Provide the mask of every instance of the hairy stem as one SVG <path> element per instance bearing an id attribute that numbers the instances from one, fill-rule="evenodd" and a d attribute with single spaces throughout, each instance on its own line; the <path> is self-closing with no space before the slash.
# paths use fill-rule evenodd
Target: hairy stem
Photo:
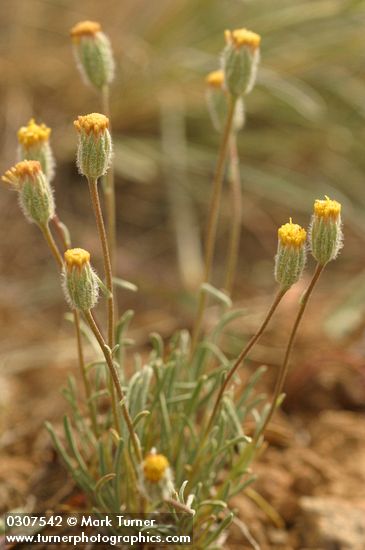
<path id="1" fill-rule="evenodd" d="M 212 426 L 225 392 L 227 389 L 234 375 L 243 361 L 262 335 L 282 299 L 286 292 L 286 290 L 279 290 L 269 310 L 257 332 L 252 337 L 245 347 L 241 352 L 223 382 L 219 392 L 205 431 L 209 433 Z"/>
<path id="2" fill-rule="evenodd" d="M 108 325 L 107 329 L 108 337 L 108 345 L 111 350 L 114 346 L 114 320 L 115 314 L 114 307 L 113 284 L 112 268 L 108 243 L 103 216 L 101 207 L 96 179 L 88 179 L 89 189 L 95 217 L 103 254 L 104 268 L 106 284 L 110 296 L 107 298 L 108 308 Z M 111 380 L 109 380 L 109 389 L 111 398 L 114 421 L 118 433 L 120 432 L 119 419 L 117 411 L 117 406 L 116 402 L 115 389 Z"/>
<path id="3" fill-rule="evenodd" d="M 91 399 L 92 395 L 92 389 L 89 378 L 87 374 L 83 350 L 81 333 L 79 312 L 77 310 L 73 310 L 73 313 L 76 335 L 78 356 L 80 369 L 83 381 L 85 391 L 86 399 L 89 411 L 92 424 L 93 431 L 96 439 L 98 436 L 97 414 L 95 404 Z"/>
<path id="4" fill-rule="evenodd" d="M 111 264 L 113 269 L 115 268 L 117 239 L 116 236 L 116 210 L 115 187 L 114 168 L 112 163 L 105 176 L 104 187 L 104 192 L 106 212 L 107 227 L 107 231 L 109 246 Z M 102 111 L 109 119 L 109 129 L 111 133 L 110 105 L 110 92 L 108 84 L 102 88 L 101 97 Z"/>
<path id="5" fill-rule="evenodd" d="M 300 307 L 291 332 L 287 346 L 284 359 L 279 372 L 274 391 L 272 402 L 267 416 L 263 425 L 255 437 L 255 442 L 257 442 L 267 427 L 276 409 L 278 399 L 282 392 L 289 368 L 289 362 L 296 335 L 305 311 L 310 297 L 319 278 L 324 268 L 324 265 L 317 264 L 315 271 L 308 287 L 301 299 Z"/>
<path id="6" fill-rule="evenodd" d="M 110 372 L 122 411 L 130 436 L 135 453 L 139 463 L 141 463 L 143 459 L 139 442 L 136 434 L 134 430 L 133 423 L 126 405 L 125 397 L 119 377 L 117 369 L 114 363 L 110 347 L 106 343 L 92 315 L 91 311 L 85 311 L 84 313 L 87 321 L 103 353 Z"/>
<path id="7" fill-rule="evenodd" d="M 232 378 L 243 361 L 262 335 L 282 299 L 286 292 L 286 290 L 280 289 L 277 293 L 275 298 L 269 310 L 257 332 L 252 337 L 239 355 L 223 382 L 221 386 L 210 416 L 206 426 L 201 437 L 196 456 L 194 465 L 192 468 L 191 480 L 193 475 L 196 471 L 200 463 L 201 453 L 208 436 L 213 426 L 214 421 L 218 412 L 224 395 L 232 379 Z"/>
<path id="8" fill-rule="evenodd" d="M 51 220 L 64 249 L 65 250 L 71 248 L 71 243 L 69 235 L 65 232 L 65 227 L 63 223 L 61 221 L 57 214 L 55 214 Z"/>
<path id="9" fill-rule="evenodd" d="M 239 252 L 240 236 L 242 216 L 242 197 L 240 176 L 238 152 L 237 149 L 237 133 L 233 131 L 230 136 L 229 151 L 230 177 L 231 213 L 231 222 L 228 249 L 225 280 L 224 283 L 224 288 L 231 296 L 234 283 Z"/>
<path id="10" fill-rule="evenodd" d="M 103 255 L 105 278 L 107 288 L 110 294 L 108 298 L 108 344 L 111 349 L 114 347 L 114 302 L 113 291 L 112 270 L 109 247 L 105 227 L 100 201 L 96 179 L 88 179 L 90 193 L 95 217 Z"/>
<path id="11" fill-rule="evenodd" d="M 204 282 L 210 282 L 217 230 L 219 211 L 222 189 L 224 170 L 231 132 L 236 103 L 236 99 L 231 96 L 229 102 L 227 116 L 221 142 L 212 188 L 212 193 L 208 219 L 205 249 Z M 207 298 L 206 292 L 200 292 L 198 309 L 192 337 L 192 355 L 194 354 L 199 339 Z"/>
<path id="12" fill-rule="evenodd" d="M 51 252 L 59 268 L 62 269 L 63 265 L 63 260 L 61 254 L 53 237 L 48 224 L 44 224 L 46 225 L 41 225 L 40 228 L 46 241 Z"/>

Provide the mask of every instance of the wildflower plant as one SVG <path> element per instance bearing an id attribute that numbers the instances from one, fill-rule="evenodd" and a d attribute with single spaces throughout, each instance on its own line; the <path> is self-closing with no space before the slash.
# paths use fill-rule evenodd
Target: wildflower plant
<path id="1" fill-rule="evenodd" d="M 342 244 L 340 204 L 332 200 L 316 201 L 310 231 L 310 248 L 318 264 L 310 283 L 302 299 L 290 336 L 271 402 L 266 404 L 263 396 L 256 393 L 255 386 L 266 369 L 259 368 L 244 387 L 233 393 L 232 388 L 236 373 L 267 327 L 283 297 L 300 278 L 306 263 L 307 231 L 291 220 L 279 228 L 275 272 L 277 292 L 263 321 L 237 357 L 227 356 L 219 346 L 219 341 L 227 326 L 242 313 L 227 308 L 211 332 L 203 335 L 202 321 L 208 292 L 221 302 L 228 303 L 227 295 L 212 285 L 211 274 L 223 178 L 234 126 L 235 110 L 242 96 L 250 91 L 254 83 L 259 55 L 260 36 L 245 29 L 226 32 L 226 45 L 222 57 L 223 69 L 210 76 L 206 83 L 224 97 L 226 109 L 208 219 L 204 284 L 200 293 L 197 321 L 192 334 L 186 329 L 177 331 L 166 344 L 157 333 L 152 333 L 149 357 L 143 360 L 136 352 L 132 359 L 127 349 L 131 343 L 127 334 L 134 312 L 126 311 L 116 319 L 115 281 L 125 288 L 135 290 L 134 284 L 115 278 L 111 256 L 111 234 L 106 232 L 99 194 L 99 181 L 112 168 L 112 141 L 109 118 L 100 112 L 79 116 L 74 123 L 78 136 L 77 164 L 88 188 L 104 263 L 104 275 L 100 279 L 90 264 L 90 253 L 82 248 L 73 248 L 69 232 L 57 215 L 50 183 L 52 174 L 45 160 L 51 153 L 48 141 L 50 129 L 33 121 L 19 131 L 22 160 L 4 174 L 3 181 L 18 193 L 21 207 L 27 219 L 39 226 L 56 262 L 60 279 L 75 327 L 77 351 L 84 393 L 71 375 L 64 393 L 71 410 L 63 419 L 63 434 L 47 423 L 53 442 L 76 484 L 85 494 L 91 511 L 98 513 L 125 511 L 131 513 L 171 512 L 176 514 L 177 529 L 183 534 L 186 516 L 192 517 L 194 526 L 194 549 L 220 548 L 227 528 L 234 518 L 229 501 L 255 480 L 249 468 L 262 442 L 265 429 L 280 402 L 294 340 L 310 296 L 325 265 L 336 256 Z M 80 61 L 89 80 L 98 88 L 110 82 L 110 46 L 97 23 L 84 22 L 73 28 L 72 35 Z M 90 364 L 85 364 L 83 347 L 86 338 L 101 351 Z M 245 427 L 248 418 L 255 420 L 253 433 L 248 433 Z M 106 322 L 99 320 L 104 302 L 106 306 Z M 39 151 L 46 146 L 49 151 L 42 156 Z M 100 407 L 107 397 L 110 407 Z M 234 160 L 238 163 L 235 141 Z"/>

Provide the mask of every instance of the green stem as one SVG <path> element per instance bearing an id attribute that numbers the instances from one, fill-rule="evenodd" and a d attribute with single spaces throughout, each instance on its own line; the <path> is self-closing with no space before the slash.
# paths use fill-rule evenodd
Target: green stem
<path id="1" fill-rule="evenodd" d="M 120 404 L 122 411 L 130 436 L 135 453 L 139 463 L 141 463 L 143 459 L 141 450 L 137 436 L 134 430 L 133 423 L 126 405 L 125 397 L 119 377 L 118 372 L 113 360 L 111 350 L 107 345 L 96 323 L 90 310 L 84 312 L 87 321 L 102 351 L 109 369 Z"/>
<path id="2" fill-rule="evenodd" d="M 39 226 L 47 243 L 50 250 L 59 268 L 62 269 L 63 265 L 63 260 L 60 252 L 54 239 L 52 235 L 48 224 L 43 225 Z"/>
<path id="3" fill-rule="evenodd" d="M 229 149 L 230 175 L 231 213 L 231 223 L 230 232 L 224 288 L 230 296 L 232 292 L 235 277 L 238 258 L 239 254 L 240 236 L 242 216 L 242 197 L 238 155 L 237 144 L 237 134 L 233 131 L 230 137 Z"/>
<path id="4" fill-rule="evenodd" d="M 107 299 L 108 309 L 108 325 L 107 329 L 108 337 L 108 345 L 111 350 L 114 346 L 114 319 L 115 315 L 114 308 L 113 283 L 112 267 L 111 262 L 108 242 L 105 228 L 96 179 L 88 179 L 89 189 L 95 217 L 103 254 L 104 268 L 106 283 L 106 285 L 110 293 Z M 118 434 L 120 431 L 119 420 L 117 412 L 116 398 L 114 389 L 111 379 L 109 382 L 109 389 L 111 396 L 114 421 Z"/>
<path id="5" fill-rule="evenodd" d="M 89 378 L 87 374 L 82 344 L 79 313 L 77 310 L 73 310 L 74 321 L 76 333 L 77 346 L 79 363 L 81 373 L 84 385 L 86 399 L 89 411 L 92 424 L 93 431 L 96 438 L 98 438 L 97 415 L 95 405 L 91 399 L 92 395 L 92 390 Z"/>
<path id="6" fill-rule="evenodd" d="M 102 249 L 103 255 L 104 266 L 106 285 L 110 293 L 108 300 L 108 344 L 111 349 L 114 347 L 114 308 L 113 285 L 112 269 L 109 248 L 99 197 L 97 183 L 97 179 L 89 179 L 88 181 L 91 198 L 96 221 L 98 231 Z"/>
<path id="7" fill-rule="evenodd" d="M 205 253 L 204 282 L 210 282 L 217 230 L 219 211 L 222 189 L 224 170 L 231 132 L 235 109 L 236 102 L 236 98 L 230 96 L 227 115 L 219 152 L 217 164 L 212 187 L 212 193 L 208 220 Z M 191 356 L 195 352 L 200 335 L 203 318 L 206 305 L 207 296 L 205 292 L 200 292 L 198 310 L 192 336 L 192 347 Z"/>
<path id="8" fill-rule="evenodd" d="M 228 373 L 222 384 L 216 399 L 211 415 L 200 439 L 195 460 L 192 469 L 191 480 L 200 463 L 200 455 L 212 427 L 222 401 L 224 395 L 235 373 L 243 361 L 262 335 L 282 299 L 286 292 L 286 290 L 280 289 L 277 294 L 269 310 L 257 332 L 254 334 L 245 347 L 240 353 L 231 369 Z"/>
<path id="9" fill-rule="evenodd" d="M 104 191 L 107 223 L 107 231 L 109 246 L 111 264 L 113 269 L 115 268 L 116 252 L 117 241 L 116 234 L 116 210 L 115 187 L 114 168 L 112 163 L 105 177 Z M 111 133 L 110 102 L 110 92 L 108 84 L 103 87 L 101 94 L 102 108 L 103 113 L 109 118 L 109 129 Z"/>
<path id="10" fill-rule="evenodd" d="M 108 308 L 108 345 L 111 350 L 114 346 L 114 319 L 115 315 L 114 308 L 113 283 L 113 275 L 109 249 L 108 239 L 106 233 L 103 215 L 100 202 L 98 188 L 98 183 L 96 179 L 90 179 L 88 177 L 89 190 L 95 216 L 96 224 L 103 253 L 104 269 L 106 286 L 109 291 L 109 297 L 107 298 Z M 120 433 L 120 427 L 114 388 L 112 380 L 109 379 L 109 390 L 112 403 L 112 408 L 115 426 L 118 433 Z"/>
<path id="11" fill-rule="evenodd" d="M 51 220 L 54 226 L 56 232 L 61 242 L 64 249 L 65 250 L 66 250 L 72 247 L 71 246 L 70 236 L 65 232 L 66 228 L 59 218 L 57 214 L 55 214 Z"/>
<path id="12" fill-rule="evenodd" d="M 267 416 L 263 425 L 255 437 L 254 442 L 256 443 L 264 432 L 270 421 L 276 409 L 278 399 L 282 392 L 289 368 L 289 362 L 296 335 L 308 303 L 309 299 L 320 276 L 324 268 L 324 265 L 317 264 L 316 269 L 310 283 L 301 300 L 300 307 L 291 332 L 287 346 L 284 360 L 281 366 L 275 387 L 272 402 Z"/>

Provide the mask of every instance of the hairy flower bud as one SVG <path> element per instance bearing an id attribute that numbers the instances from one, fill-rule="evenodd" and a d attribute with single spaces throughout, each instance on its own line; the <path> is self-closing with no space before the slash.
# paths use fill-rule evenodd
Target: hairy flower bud
<path id="1" fill-rule="evenodd" d="M 222 57 L 222 66 L 224 73 L 226 88 L 232 96 L 237 97 L 250 92 L 254 86 L 260 54 L 259 45 L 260 47 L 261 38 L 258 34 L 243 28 L 231 31 L 227 30 L 225 33 L 226 45 Z"/>
<path id="2" fill-rule="evenodd" d="M 94 113 L 83 116 L 79 116 L 74 125 L 79 134 L 79 140 L 77 158 L 77 162 L 80 173 L 90 179 L 97 179 L 106 173 L 110 165 L 112 154 L 112 143 L 110 134 L 108 129 L 109 125 L 109 119 L 102 114 L 97 113 Z"/>
<path id="3" fill-rule="evenodd" d="M 62 273 L 63 288 L 66 300 L 72 309 L 78 309 L 83 311 L 87 311 L 93 308 L 97 303 L 99 291 L 99 286 L 97 276 L 90 264 L 90 253 L 80 248 L 68 249 L 64 254 L 65 265 Z"/>
<path id="4" fill-rule="evenodd" d="M 314 204 L 314 211 L 310 228 L 310 243 L 312 254 L 320 265 L 324 265 L 328 262 L 336 258 L 343 244 L 343 237 L 341 225 L 341 204 L 325 196 L 325 200 L 316 200 Z"/>
<path id="5" fill-rule="evenodd" d="M 43 172 L 49 181 L 53 179 L 55 171 L 55 163 L 53 154 L 50 146 L 49 139 L 52 130 L 44 124 L 37 124 L 33 118 L 29 120 L 27 126 L 21 127 L 18 131 L 19 153 L 19 160 L 36 160 L 40 162 Z"/>
<path id="6" fill-rule="evenodd" d="M 298 281 L 302 274 L 305 265 L 306 257 L 306 231 L 300 225 L 292 223 L 290 218 L 290 222 L 281 226 L 278 231 L 278 247 L 277 254 L 275 258 L 275 278 L 283 290 L 287 290 Z"/>
<path id="7" fill-rule="evenodd" d="M 75 55 L 78 67 L 85 81 L 100 90 L 105 86 L 110 84 L 114 77 L 114 71 L 115 65 L 112 51 L 109 39 L 101 30 L 101 26 L 98 22 L 88 21 L 82 21 L 75 25 L 70 32 L 74 48 Z"/>
<path id="8" fill-rule="evenodd" d="M 18 163 L 3 175 L 2 180 L 18 192 L 19 199 L 19 203 L 24 214 L 28 220 L 42 226 L 46 225 L 54 215 L 55 209 L 53 194 L 49 183 L 45 175 L 42 171 L 40 162 L 31 160 L 25 160 Z"/>
<path id="9" fill-rule="evenodd" d="M 207 86 L 220 90 L 223 88 L 224 80 L 224 74 L 223 70 L 217 70 L 210 72 L 206 77 L 205 81 L 206 81 Z"/>
<path id="10" fill-rule="evenodd" d="M 164 455 L 151 452 L 146 457 L 143 462 L 143 470 L 144 478 L 151 483 L 157 483 L 164 479 L 167 472 L 169 468 L 169 463 L 167 459 Z"/>
<path id="11" fill-rule="evenodd" d="M 208 111 L 214 128 L 219 132 L 221 131 L 227 108 L 226 94 L 224 92 L 224 74 L 222 70 L 216 70 L 208 74 L 205 79 L 206 87 L 206 96 Z"/>
<path id="12" fill-rule="evenodd" d="M 211 72 L 207 75 L 205 80 L 207 89 L 206 94 L 207 104 L 212 123 L 216 130 L 220 132 L 222 129 L 227 110 L 227 91 L 224 84 L 224 74 L 223 70 L 217 70 Z M 233 127 L 236 132 L 243 128 L 245 116 L 243 100 L 240 96 L 236 102 L 233 123 Z"/>

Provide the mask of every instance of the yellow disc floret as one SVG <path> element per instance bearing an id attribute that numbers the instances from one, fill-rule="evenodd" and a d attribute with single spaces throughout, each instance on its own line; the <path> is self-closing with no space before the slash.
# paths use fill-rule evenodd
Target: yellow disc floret
<path id="1" fill-rule="evenodd" d="M 74 42 L 78 42 L 83 37 L 87 36 L 92 37 L 96 35 L 97 33 L 101 31 L 101 27 L 100 23 L 93 21 L 85 20 L 87 21 L 82 21 L 76 24 L 75 26 L 71 28 L 70 33 L 71 37 Z"/>
<path id="2" fill-rule="evenodd" d="M 44 124 L 37 124 L 33 118 L 29 120 L 27 127 L 26 126 L 21 127 L 18 131 L 18 141 L 24 148 L 28 148 L 41 143 L 49 140 L 51 129 Z"/>
<path id="3" fill-rule="evenodd" d="M 163 454 L 149 453 L 143 462 L 143 471 L 145 479 L 152 483 L 157 483 L 163 479 L 165 475 L 166 471 L 169 467 L 169 463 L 166 457 Z"/>
<path id="4" fill-rule="evenodd" d="M 328 197 L 326 195 L 324 200 L 316 200 L 314 204 L 314 211 L 315 215 L 322 218 L 326 218 L 337 219 L 341 212 L 341 204 L 334 200 L 332 200 Z"/>
<path id="5" fill-rule="evenodd" d="M 5 173 L 2 177 L 2 181 L 15 187 L 19 185 L 26 176 L 34 177 L 38 175 L 41 171 L 41 165 L 38 161 L 30 160 L 25 160 L 18 163 L 7 171 Z"/>
<path id="6" fill-rule="evenodd" d="M 207 75 L 205 80 L 207 85 L 214 88 L 221 88 L 224 82 L 224 74 L 223 70 L 217 70 L 211 72 Z"/>
<path id="7" fill-rule="evenodd" d="M 278 230 L 278 237 L 281 244 L 288 246 L 292 246 L 298 248 L 304 244 L 306 240 L 306 232 L 304 228 L 297 224 L 293 223 L 291 217 L 289 223 L 283 224 Z"/>
<path id="8" fill-rule="evenodd" d="M 64 256 L 65 262 L 68 270 L 72 270 L 72 268 L 76 267 L 80 270 L 86 264 L 90 263 L 90 253 L 84 249 L 78 248 L 70 249 L 65 251 Z"/>
<path id="9" fill-rule="evenodd" d="M 245 28 L 240 28 L 232 31 L 228 30 L 225 31 L 225 39 L 227 43 L 235 46 L 238 48 L 245 46 L 251 47 L 253 49 L 259 48 L 261 41 L 261 37 L 260 35 Z"/>
<path id="10" fill-rule="evenodd" d="M 109 119 L 105 115 L 98 113 L 93 113 L 81 116 L 78 116 L 78 119 L 74 121 L 74 126 L 79 132 L 84 131 L 89 135 L 92 131 L 96 135 L 104 132 L 109 126 Z"/>

